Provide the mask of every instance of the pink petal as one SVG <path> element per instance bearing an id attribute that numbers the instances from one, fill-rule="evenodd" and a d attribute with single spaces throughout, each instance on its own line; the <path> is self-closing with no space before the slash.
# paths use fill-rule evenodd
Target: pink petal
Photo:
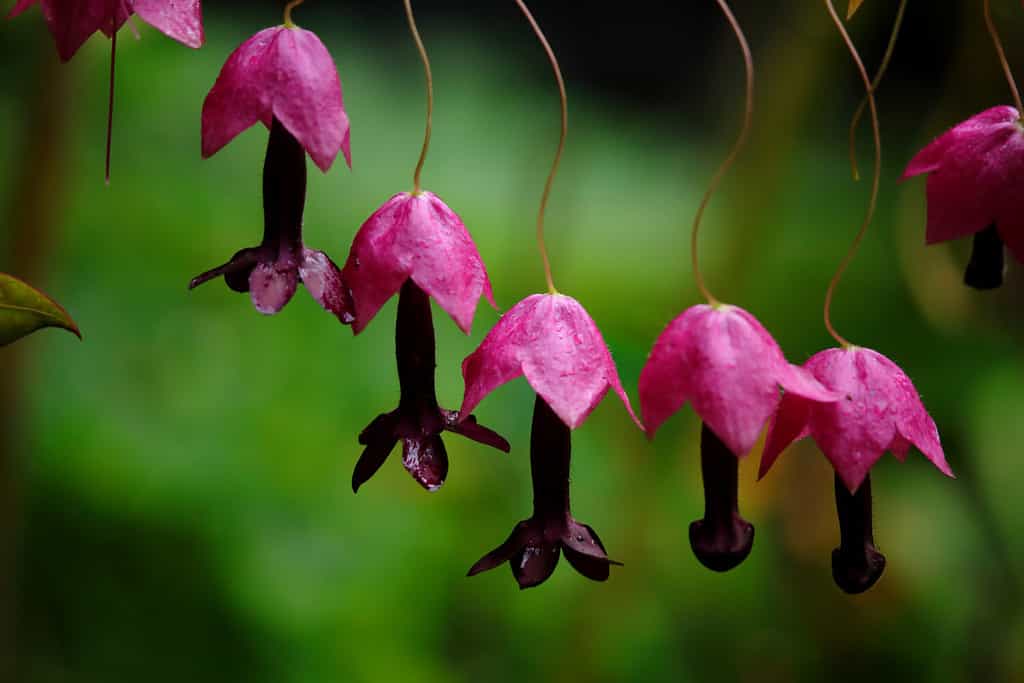
<path id="1" fill-rule="evenodd" d="M 519 352 L 520 345 L 527 339 L 527 330 L 535 308 L 546 295 L 536 294 L 522 300 L 504 314 L 487 335 L 479 347 L 463 361 L 462 372 L 465 383 L 464 399 L 458 415 L 469 416 L 479 403 L 492 391 L 522 374 Z"/>
<path id="2" fill-rule="evenodd" d="M 260 263 L 254 268 L 249 280 L 251 298 L 256 309 L 266 315 L 273 315 L 280 311 L 290 300 L 294 294 L 298 283 L 298 273 L 293 269 L 279 270 L 269 263 Z"/>
<path id="3" fill-rule="evenodd" d="M 204 42 L 201 8 L 201 0 L 133 0 L 132 7 L 142 20 L 158 29 L 169 37 L 189 47 L 200 48 Z"/>
<path id="4" fill-rule="evenodd" d="M 1017 111 L 1013 107 L 999 106 L 985 111 L 959 124 L 936 139 L 913 158 L 904 173 L 904 178 L 928 172 L 927 191 L 928 217 L 926 235 L 928 244 L 960 238 L 975 233 L 993 222 L 1013 224 L 1012 235 L 1019 234 L 1024 222 L 1020 215 L 1024 207 L 1020 185 L 1024 164 L 1024 131 L 1019 124 Z"/>
<path id="5" fill-rule="evenodd" d="M 230 55 L 204 102 L 202 113 L 202 155 L 204 159 L 214 154 L 240 133 L 266 117 L 272 109 L 272 94 L 264 87 L 273 70 L 269 63 L 275 58 L 270 47 L 277 35 L 286 28 L 279 26 L 262 30 L 245 42 Z"/>
<path id="6" fill-rule="evenodd" d="M 204 103 L 202 118 L 202 151 L 204 158 L 210 156 L 258 120 L 268 124 L 275 115 L 303 146 L 317 165 L 326 172 L 341 149 L 350 163 L 348 151 L 349 125 L 343 106 L 340 81 L 332 59 L 316 35 L 303 29 L 277 26 L 259 32 L 240 46 L 228 59 Z"/>
<path id="7" fill-rule="evenodd" d="M 811 381 L 793 372 L 770 335 L 752 315 L 739 307 L 699 305 L 689 308 L 669 325 L 659 338 L 641 377 L 641 401 L 648 424 L 655 428 L 685 401 L 690 401 L 695 411 L 733 453 L 741 458 L 751 450 L 766 422 L 775 410 L 780 398 L 779 384 L 784 382 L 813 398 L 829 395 Z"/>
<path id="8" fill-rule="evenodd" d="M 97 31 L 104 30 L 108 33 L 121 26 L 128 16 L 120 0 L 47 0 L 41 3 L 41 9 L 49 30 L 54 39 L 60 59 L 65 62 L 71 59 L 84 42 Z M 31 5 L 20 3 L 11 11 L 19 13 Z"/>
<path id="9" fill-rule="evenodd" d="M 809 433 L 808 422 L 814 403 L 794 393 L 787 393 L 782 397 L 776 412 L 769 425 L 758 473 L 758 478 L 763 478 L 779 456 L 791 443 L 806 437 Z"/>
<path id="10" fill-rule="evenodd" d="M 886 368 L 878 366 L 874 353 L 858 347 L 828 349 L 813 356 L 805 365 L 825 386 L 840 393 L 842 397 L 837 403 L 819 405 L 811 412 L 810 433 L 851 492 L 855 492 L 870 469 L 890 445 L 897 434 L 895 424 L 896 411 L 904 396 L 894 389 Z"/>
<path id="11" fill-rule="evenodd" d="M 648 437 L 653 439 L 660 426 L 683 406 L 690 392 L 688 381 L 690 377 L 688 350 L 690 346 L 689 333 L 686 324 L 688 310 L 670 322 L 657 339 L 641 372 L 638 385 L 641 410 Z"/>
<path id="12" fill-rule="evenodd" d="M 573 298 L 559 294 L 537 294 L 526 298 L 505 314 L 480 345 L 463 363 L 466 391 L 460 415 L 468 415 L 485 396 L 500 385 L 523 374 L 535 392 L 545 400 L 564 423 L 572 429 L 579 427 L 611 387 L 615 388 L 634 420 L 639 425 L 619 380 L 617 371 L 598 328 L 582 306 Z"/>
<path id="13" fill-rule="evenodd" d="M 913 445 L 945 475 L 953 477 L 954 475 L 945 457 L 936 425 L 924 406 L 917 391 L 909 377 L 894 363 L 884 356 L 869 350 L 865 350 L 876 356 L 880 365 L 887 366 L 896 390 L 903 394 L 896 415 L 897 441 L 903 440 Z M 897 449 L 903 445 L 898 443 L 890 446 L 890 450 L 898 456 Z M 906 453 L 905 446 L 902 451 Z"/>
<path id="14" fill-rule="evenodd" d="M 346 285 L 343 280 L 340 271 L 333 261 L 322 252 L 305 248 L 299 272 L 300 278 L 309 292 L 324 309 L 332 313 L 344 324 L 352 323 L 353 315 Z"/>
<path id="15" fill-rule="evenodd" d="M 273 113 L 300 142 L 320 169 L 326 174 L 340 150 L 344 152 L 347 164 L 352 166 L 348 144 L 349 122 L 343 106 L 341 83 L 334 63 L 327 49 L 314 33 L 300 28 L 288 28 L 278 33 L 272 80 L 263 86 L 272 89 Z"/>
<path id="16" fill-rule="evenodd" d="M 344 271 L 344 278 L 351 289 L 356 308 L 355 334 L 360 332 L 373 318 L 386 301 L 398 291 L 406 279 L 410 278 L 445 310 L 465 333 L 469 334 L 479 299 L 483 294 L 494 306 L 494 300 L 486 270 L 469 233 L 458 216 L 431 192 L 416 195 L 401 193 L 391 198 L 366 221 L 355 237 Z"/>

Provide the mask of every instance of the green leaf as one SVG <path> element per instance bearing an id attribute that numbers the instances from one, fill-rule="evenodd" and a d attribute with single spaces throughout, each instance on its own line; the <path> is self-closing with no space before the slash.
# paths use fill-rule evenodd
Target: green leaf
<path id="1" fill-rule="evenodd" d="M 863 1 L 864 0 L 850 0 L 847 15 L 847 19 L 853 18 L 853 16 L 860 7 Z"/>
<path id="2" fill-rule="evenodd" d="M 67 330 L 82 338 L 79 329 L 67 312 L 58 304 L 47 296 L 24 282 L 10 275 L 0 273 L 0 346 L 5 346 L 39 329 L 46 327 L 59 327 Z"/>

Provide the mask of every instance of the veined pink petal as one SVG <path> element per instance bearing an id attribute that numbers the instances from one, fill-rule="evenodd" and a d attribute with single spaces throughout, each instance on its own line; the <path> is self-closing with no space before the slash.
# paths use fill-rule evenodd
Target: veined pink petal
<path id="1" fill-rule="evenodd" d="M 758 479 L 763 478 L 782 452 L 792 443 L 809 435 L 808 423 L 813 402 L 793 393 L 787 393 L 782 398 L 776 411 L 769 424 L 764 447 L 758 473 Z"/>
<path id="2" fill-rule="evenodd" d="M 250 293 L 255 308 L 261 313 L 268 315 L 276 314 L 288 303 L 295 293 L 299 278 L 298 269 L 278 269 L 271 263 L 260 263 L 253 270 L 249 277 Z"/>
<path id="3" fill-rule="evenodd" d="M 132 0 L 132 7 L 141 19 L 159 30 L 169 37 L 189 47 L 198 48 L 204 44 L 204 34 L 201 10 L 201 0 Z"/>
<path id="4" fill-rule="evenodd" d="M 621 384 L 614 363 L 598 329 L 583 307 L 573 298 L 559 294 L 536 294 L 524 299 L 506 313 L 478 347 L 462 364 L 466 388 L 460 415 L 469 415 L 483 398 L 497 387 L 522 374 L 537 394 L 542 397 L 565 424 L 571 428 L 578 428 L 611 387 L 620 396 L 632 418 L 640 426 Z"/>
<path id="5" fill-rule="evenodd" d="M 945 474 L 953 476 L 941 448 L 937 431 L 911 381 L 895 363 L 875 351 L 857 346 L 845 349 L 830 349 L 817 353 L 804 366 L 827 387 L 843 396 L 837 403 L 812 405 L 808 422 L 810 433 L 850 491 L 855 492 L 870 469 L 886 450 L 893 450 L 896 455 L 905 455 L 908 442 L 918 448 Z"/>
<path id="6" fill-rule="evenodd" d="M 343 151 L 347 164 L 352 166 L 348 141 L 349 121 L 344 109 L 341 85 L 335 64 L 325 46 L 313 32 L 297 28 L 286 28 L 277 34 L 276 46 L 277 56 L 272 63 L 274 81 L 264 84 L 265 88 L 272 89 L 273 113 L 302 144 L 318 167 L 325 173 L 330 168 L 339 150 Z"/>
<path id="7" fill-rule="evenodd" d="M 409 277 L 444 309 L 465 333 L 469 334 L 479 299 L 483 295 L 494 306 L 493 295 L 485 267 L 469 233 L 459 217 L 433 193 L 423 192 L 417 195 L 401 193 L 392 197 L 365 222 L 356 235 L 343 272 L 357 308 L 353 332 L 358 333 L 366 327 L 386 301 L 398 291 Z"/>
<path id="8" fill-rule="evenodd" d="M 835 401 L 835 396 L 807 374 L 789 365 L 772 337 L 752 315 L 739 307 L 699 305 L 689 308 L 673 321 L 659 337 L 641 374 L 640 393 L 642 410 L 650 435 L 673 413 L 688 400 L 698 415 L 735 455 L 742 457 L 750 451 L 780 400 L 779 385 L 796 394 L 817 401 Z"/>
<path id="9" fill-rule="evenodd" d="M 926 186 L 928 212 L 926 239 L 929 244 L 959 238 L 975 233 L 995 222 L 1002 236 L 1005 232 L 1017 246 L 1012 250 L 1019 260 L 1024 260 L 1021 232 L 1024 227 L 1021 174 L 1024 170 L 1024 130 L 1021 126 L 1018 112 L 1011 106 L 998 106 L 982 112 L 959 124 L 939 137 L 919 152 L 907 166 L 903 179 L 925 173 L 929 174 Z"/>
<path id="10" fill-rule="evenodd" d="M 205 159 L 215 153 L 241 132 L 260 120 L 268 126 L 276 116 L 304 147 L 318 167 L 326 173 L 340 149 L 350 165 L 349 124 L 343 105 L 340 81 L 332 59 L 317 35 L 302 29 L 277 26 L 259 32 L 240 46 L 228 59 L 204 103 L 202 119 L 202 152 Z"/>
<path id="11" fill-rule="evenodd" d="M 108 35 L 123 24 L 128 15 L 121 0 L 41 0 L 41 9 L 49 30 L 54 39 L 60 59 L 65 62 L 71 59 L 84 42 L 97 31 L 105 31 Z M 20 3 L 14 8 L 19 12 L 24 10 L 27 6 Z"/>
<path id="12" fill-rule="evenodd" d="M 240 133 L 266 117 L 272 110 L 272 95 L 265 86 L 274 70 L 268 64 L 275 56 L 270 48 L 275 36 L 285 28 L 280 26 L 262 30 L 245 42 L 231 54 L 222 69 L 213 87 L 205 99 L 202 111 L 202 157 L 206 158 L 214 154 Z"/>

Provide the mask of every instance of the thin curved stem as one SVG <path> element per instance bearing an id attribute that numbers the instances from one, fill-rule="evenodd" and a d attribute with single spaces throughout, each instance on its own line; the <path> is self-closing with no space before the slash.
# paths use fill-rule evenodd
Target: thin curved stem
<path id="1" fill-rule="evenodd" d="M 750 133 L 753 114 L 754 69 L 750 48 L 740 25 L 725 0 L 716 0 L 737 39 L 743 56 L 746 76 L 745 103 L 742 126 L 739 134 L 729 153 L 713 176 L 701 200 L 693 222 L 691 233 L 691 262 L 696 286 L 705 299 L 712 305 L 716 305 L 720 302 L 712 295 L 706 286 L 699 267 L 697 246 L 699 230 L 703 216 L 712 196 L 717 190 L 724 176 L 734 164 Z"/>
<path id="2" fill-rule="evenodd" d="M 880 65 L 871 86 L 872 93 L 876 91 L 888 67 L 891 60 L 904 17 L 907 4 L 907 0 L 900 0 L 890 37 Z M 867 106 L 867 96 L 865 96 L 860 103 L 851 120 L 849 131 L 849 153 L 853 180 L 860 181 L 859 169 L 857 163 L 855 142 L 857 129 Z"/>
<path id="3" fill-rule="evenodd" d="M 302 4 L 305 0 L 292 0 L 285 6 L 284 13 L 284 25 L 289 28 L 293 28 L 297 25 L 293 23 L 291 13 L 294 8 Z"/>
<path id="4" fill-rule="evenodd" d="M 1022 106 L 1021 96 L 1018 89 L 1009 64 L 1000 38 L 991 16 L 990 4 L 990 0 L 984 0 L 983 8 L 986 25 L 1004 72 L 1005 76 L 1013 97 L 1019 116 L 1024 116 L 1024 106 Z"/>
<path id="5" fill-rule="evenodd" d="M 109 78 L 108 115 L 105 157 L 105 184 L 110 185 L 111 169 L 111 157 L 112 139 L 113 119 L 115 88 L 115 76 L 117 36 L 116 24 L 112 20 L 111 46 L 111 54 Z"/>
<path id="6" fill-rule="evenodd" d="M 550 262 L 544 238 L 544 220 L 548 201 L 564 150 L 568 128 L 567 96 L 564 82 L 557 59 L 543 32 L 523 0 L 515 0 L 536 35 L 547 55 L 552 67 L 559 91 L 561 111 L 561 128 L 559 142 L 550 172 L 547 179 L 541 199 L 538 214 L 536 236 L 539 250 L 542 258 L 548 290 L 551 294 L 558 293 L 553 282 Z"/>
<path id="7" fill-rule="evenodd" d="M 871 117 L 875 153 L 872 184 L 867 210 L 860 228 L 854 240 L 831 280 L 826 293 L 823 312 L 824 324 L 830 335 L 844 348 L 852 345 L 836 331 L 831 322 L 830 315 L 831 305 L 835 290 L 843 275 L 856 253 L 865 235 L 873 217 L 878 197 L 881 167 L 881 144 L 878 115 L 871 80 L 855 47 L 833 5 L 832 0 L 824 0 L 824 4 L 848 49 L 860 74 L 866 90 Z"/>
<path id="8" fill-rule="evenodd" d="M 424 138 L 421 153 L 414 172 L 414 195 L 418 195 L 422 192 L 421 183 L 421 174 L 429 149 L 432 132 L 432 119 L 434 102 L 432 73 L 429 59 L 423 42 L 416 24 L 410 0 L 404 0 L 406 14 L 410 31 L 423 63 L 425 73 L 427 96 L 426 123 Z"/>

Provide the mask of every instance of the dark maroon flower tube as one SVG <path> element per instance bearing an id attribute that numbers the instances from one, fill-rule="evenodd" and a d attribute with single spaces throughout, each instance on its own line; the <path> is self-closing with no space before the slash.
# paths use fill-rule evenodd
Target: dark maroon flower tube
<path id="1" fill-rule="evenodd" d="M 964 283 L 973 288 L 981 290 L 995 289 L 1001 287 L 1004 281 L 1006 265 L 1004 244 L 994 223 L 981 231 L 974 234 L 972 240 L 972 248 L 970 258 L 965 270 Z"/>
<path id="2" fill-rule="evenodd" d="M 754 527 L 738 513 L 738 459 L 706 424 L 702 424 L 701 439 L 701 467 L 704 487 L 705 509 L 704 517 L 691 523 L 689 530 L 690 543 L 695 556 L 706 567 L 715 571 L 723 572 L 734 568 L 744 561 L 751 551 L 754 538 Z"/>
<path id="3" fill-rule="evenodd" d="M 597 533 L 588 525 L 577 522 L 571 515 L 569 491 L 570 481 L 571 431 L 541 397 L 537 395 L 532 424 L 530 454 L 534 502 L 533 517 L 519 523 L 505 542 L 478 561 L 468 572 L 469 577 L 508 562 L 515 578 L 521 589 L 540 585 L 552 575 L 563 552 L 572 567 L 584 576 L 595 581 L 606 581 L 609 577 L 611 564 L 620 564 L 609 559 Z"/>
<path id="4" fill-rule="evenodd" d="M 886 559 L 874 546 L 870 476 L 866 476 L 854 494 L 850 493 L 840 477 L 835 475 L 835 496 L 841 537 L 840 546 L 832 551 L 832 571 L 835 584 L 847 594 L 857 594 L 867 591 L 878 581 L 885 569 Z"/>
<path id="5" fill-rule="evenodd" d="M 332 313 L 345 325 L 353 322 L 352 303 L 338 267 L 322 252 L 306 248 L 302 239 L 302 227 L 306 190 L 306 154 L 304 148 L 275 116 L 272 122 L 264 165 L 263 180 L 264 234 L 259 246 L 240 250 L 226 263 L 194 278 L 190 284 L 190 289 L 222 275 L 228 287 L 239 292 L 249 292 L 256 310 L 268 315 L 276 314 L 290 301 L 300 280 L 324 309 Z"/>
<path id="6" fill-rule="evenodd" d="M 429 490 L 437 490 L 445 481 L 448 469 L 448 457 L 440 433 L 447 430 L 506 452 L 510 450 L 508 442 L 495 432 L 477 423 L 472 415 L 460 422 L 458 412 L 441 409 L 437 401 L 435 385 L 436 356 L 434 331 L 429 296 L 408 278 L 400 290 L 395 334 L 396 354 L 401 395 L 398 408 L 390 413 L 379 415 L 360 434 L 359 443 L 366 446 L 353 472 L 352 484 L 354 492 L 380 468 L 398 441 L 403 443 L 403 464 L 416 481 Z"/>

